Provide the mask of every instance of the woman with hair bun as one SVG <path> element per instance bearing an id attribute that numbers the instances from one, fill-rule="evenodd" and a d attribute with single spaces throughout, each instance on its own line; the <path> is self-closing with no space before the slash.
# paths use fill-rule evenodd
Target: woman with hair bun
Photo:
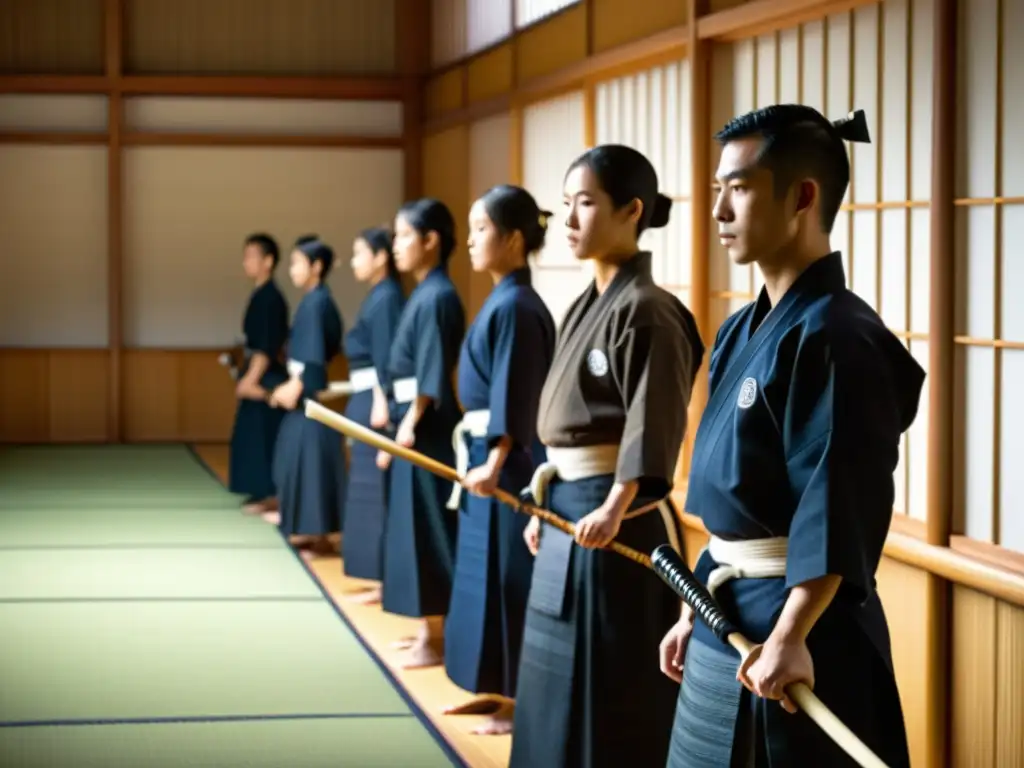
<path id="1" fill-rule="evenodd" d="M 445 714 L 490 714 L 490 719 L 473 732 L 480 734 L 510 733 L 524 617 L 534 562 L 523 538 L 527 517 L 491 498 L 496 487 L 515 494 L 527 485 L 544 452 L 536 437 L 537 406 L 554 351 L 556 328 L 548 308 L 532 286 L 528 257 L 543 248 L 549 212 L 541 211 L 531 194 L 518 186 L 502 185 L 488 190 L 470 209 L 468 247 L 473 270 L 490 274 L 494 287 L 468 331 L 461 352 L 458 369 L 458 398 L 466 411 L 453 436 L 459 473 L 465 477 L 467 493 L 456 485 L 448 505 L 459 518 L 456 563 L 452 596 L 445 628 L 445 668 L 450 679 L 465 690 L 490 697 L 447 709 Z"/>
<path id="2" fill-rule="evenodd" d="M 619 145 L 602 145 L 588 151 L 573 162 L 565 176 L 563 193 L 568 243 L 576 259 L 591 261 L 595 278 L 571 306 L 560 329 L 555 355 L 539 401 L 538 433 L 548 455 L 529 486 L 534 501 L 575 525 L 574 537 L 532 518 L 524 536 L 536 558 L 528 603 L 517 692 L 510 768 L 587 768 L 666 764 L 677 686 L 659 672 L 659 642 L 680 616 L 681 602 L 650 570 L 603 548 L 614 539 L 646 553 L 665 543 L 682 550 L 680 519 L 668 501 L 685 432 L 689 397 L 705 351 L 694 318 L 676 297 L 653 283 L 650 254 L 639 249 L 638 238 L 648 228 L 666 226 L 672 201 L 658 192 L 657 174 L 648 159 L 634 149 Z"/>
<path id="3" fill-rule="evenodd" d="M 353 326 L 345 336 L 344 346 L 349 365 L 349 379 L 352 389 L 344 415 L 360 424 L 381 431 L 389 424 L 388 401 L 381 384 L 386 378 L 385 370 L 404 300 L 392 249 L 392 233 L 383 227 L 374 227 L 362 231 L 354 240 L 351 266 L 356 280 L 372 286 L 361 305 Z M 376 465 L 376 450 L 363 443 L 353 440 L 350 445 L 350 460 L 345 532 L 342 542 L 342 560 L 346 576 L 380 582 L 382 578 L 383 535 L 386 507 L 388 473 L 380 471 Z M 382 590 L 378 587 L 357 594 L 353 599 L 364 604 L 380 602 Z"/>
<path id="4" fill-rule="evenodd" d="M 385 391 L 389 396 L 391 421 L 397 425 L 396 441 L 449 466 L 455 462 L 451 435 L 462 414 L 453 388 L 453 377 L 465 328 L 464 309 L 446 269 L 455 247 L 455 222 L 449 209 L 439 200 L 424 198 L 404 204 L 395 217 L 393 250 L 398 271 L 412 275 L 417 283 L 402 311 L 387 363 Z M 453 577 L 456 518 L 445 506 L 453 485 L 407 461 L 379 451 L 376 464 L 383 470 L 390 468 L 388 510 L 385 520 L 382 607 L 385 612 L 422 619 L 419 635 L 399 641 L 395 646 L 408 652 L 404 668 L 435 666 L 442 662 L 443 617 L 447 613 Z"/>

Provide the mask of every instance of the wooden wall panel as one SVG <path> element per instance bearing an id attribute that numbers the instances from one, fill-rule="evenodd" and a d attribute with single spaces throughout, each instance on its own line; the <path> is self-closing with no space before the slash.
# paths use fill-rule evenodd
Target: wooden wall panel
<path id="1" fill-rule="evenodd" d="M 956 586 L 953 591 L 951 718 L 951 767 L 956 768 L 1020 768 L 1024 763 L 1024 673 L 1024 610 L 967 588 Z"/>
<path id="2" fill-rule="evenodd" d="M 686 23 L 687 4 L 682 2 L 662 3 L 644 3 L 633 0 L 593 0 L 593 44 L 594 52 L 599 52 L 658 33 L 668 28 Z"/>
<path id="3" fill-rule="evenodd" d="M 929 575 L 919 569 L 905 565 L 888 558 L 883 558 L 877 574 L 878 589 L 889 625 L 894 665 L 902 704 L 913 766 L 924 766 L 927 752 L 927 714 L 929 697 L 935 694 L 929 683 L 928 657 L 922 650 L 926 644 L 926 633 L 931 621 L 927 596 Z"/>
<path id="4" fill-rule="evenodd" d="M 109 372 L 108 367 L 109 353 L 105 350 L 62 350 L 48 353 L 47 387 L 48 393 L 48 441 L 79 443 L 106 442 L 108 435 L 109 393 Z"/>
<path id="5" fill-rule="evenodd" d="M 523 31 L 519 37 L 516 61 L 517 68 L 516 75 L 518 83 L 553 72 L 585 59 L 587 55 L 587 22 L 585 5 L 581 3 L 541 23 Z"/>
<path id="6" fill-rule="evenodd" d="M 4 0 L 0 5 L 0 73 L 11 74 L 92 75 L 104 73 L 104 0 Z"/>
<path id="7" fill-rule="evenodd" d="M 122 356 L 122 414 L 123 428 L 126 442 L 169 442 L 180 438 L 180 403 L 178 354 L 172 351 L 154 350 L 125 350 Z M 222 369 L 222 374 L 228 387 L 230 383 L 227 371 Z"/>
<path id="8" fill-rule="evenodd" d="M 499 96 L 510 91 L 513 87 L 514 69 L 514 58 L 512 44 L 505 44 L 473 59 L 467 66 L 466 96 L 470 103 L 482 101 Z"/>
<path id="9" fill-rule="evenodd" d="M 470 203 L 469 186 L 469 134 L 467 126 L 459 126 L 425 138 L 424 146 L 423 187 L 425 196 L 437 198 L 448 206 L 454 218 L 456 226 L 455 230 L 456 248 L 450 260 L 449 274 L 459 291 L 460 297 L 467 310 L 472 304 L 470 285 L 470 270 L 466 248 L 467 220 Z"/>
<path id="10" fill-rule="evenodd" d="M 108 352 L 104 349 L 22 349 L 2 348 L 0 352 L 0 443 L 103 442 L 107 439 L 108 387 Z"/>
<path id="11" fill-rule="evenodd" d="M 394 72 L 396 68 L 395 0 L 159 0 L 126 0 L 125 15 L 125 74 L 326 75 Z"/>
<path id="12" fill-rule="evenodd" d="M 448 112 L 457 110 L 464 104 L 465 74 L 463 69 L 457 68 L 443 73 L 428 80 L 426 85 L 425 108 L 428 117 L 434 117 Z"/>

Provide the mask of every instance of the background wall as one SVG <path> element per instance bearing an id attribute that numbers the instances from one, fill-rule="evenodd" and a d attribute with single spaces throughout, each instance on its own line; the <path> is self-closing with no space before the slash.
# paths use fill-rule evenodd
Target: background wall
<path id="1" fill-rule="evenodd" d="M 545 207 L 558 212 L 564 168 L 587 146 L 614 140 L 647 153 L 674 203 L 670 227 L 644 237 L 655 256 L 655 277 L 691 307 L 709 344 L 724 318 L 750 301 L 761 287 L 757 269 L 732 267 L 713 234 L 709 185 L 719 156 L 710 135 L 732 116 L 771 103 L 800 101 L 835 119 L 858 107 L 866 110 L 873 143 L 851 147 L 852 182 L 833 234 L 833 245 L 843 251 L 849 286 L 872 305 L 930 374 L 918 417 L 902 445 L 892 530 L 877 580 L 889 620 L 914 766 L 1024 767 L 1024 737 L 1019 727 L 1024 708 L 1024 547 L 1021 510 L 1024 490 L 1010 468 L 1020 463 L 1012 388 L 1024 385 L 1022 325 L 1011 297 L 1022 274 L 1018 230 L 1024 226 L 1024 157 L 1006 137 L 1023 109 L 1006 98 L 1012 83 L 1024 75 L 1024 59 L 1013 43 L 1024 13 L 1012 0 L 949 2 L 945 0 L 767 0 L 636 4 L 620 0 L 534 0 L 499 33 L 474 32 L 470 21 L 480 0 L 448 0 L 434 4 L 434 72 L 426 88 L 426 152 L 445 146 L 443 163 L 454 169 L 484 153 L 490 166 L 508 165 L 507 179 L 525 185 Z M 589 279 L 586 268 L 571 261 L 557 218 L 535 267 L 535 285 L 558 317 Z M 426 173 L 426 189 L 466 207 L 487 186 L 470 173 L 468 189 L 456 188 L 464 176 Z M 700 520 L 684 514 L 691 557 L 707 540 Z M 687 449 L 681 455 L 677 500 L 685 499 Z M 704 392 L 698 392 L 690 409 L 693 425 L 703 409 Z M 500 124 L 509 129 L 488 139 L 466 140 Z M 478 304 L 480 287 L 467 285 L 465 295 Z"/>
<path id="2" fill-rule="evenodd" d="M 243 240 L 250 232 L 268 231 L 284 251 L 277 277 L 294 311 L 300 298 L 287 277 L 287 255 L 297 235 L 316 232 L 335 248 L 337 265 L 328 282 L 349 325 L 366 290 L 354 282 L 348 265 L 352 240 L 361 228 L 390 222 L 416 176 L 406 166 L 419 163 L 419 148 L 406 150 L 417 109 L 409 76 L 420 65 L 407 0 L 260 0 L 256 2 L 135 0 L 14 0 L 0 5 L 0 172 L 7 181 L 0 190 L 0 228 L 4 232 L 5 254 L 0 291 L 0 441 L 222 441 L 230 434 L 234 386 L 216 358 L 240 336 L 242 314 L 250 289 L 239 265 Z"/>

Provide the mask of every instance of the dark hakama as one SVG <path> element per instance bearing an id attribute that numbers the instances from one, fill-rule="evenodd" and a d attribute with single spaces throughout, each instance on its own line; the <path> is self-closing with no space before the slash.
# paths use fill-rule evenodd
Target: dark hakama
<path id="1" fill-rule="evenodd" d="M 766 294 L 728 320 L 720 329 L 711 361 L 709 402 L 695 442 L 687 508 L 701 517 L 711 534 L 733 540 L 787 537 L 786 577 L 732 580 L 719 587 L 716 595 L 730 619 L 755 643 L 767 640 L 792 588 L 829 574 L 842 577 L 840 590 L 808 636 L 807 645 L 815 665 L 815 693 L 890 767 L 909 766 L 908 746 L 893 668 L 888 630 L 874 578 L 892 514 L 900 437 L 915 417 L 925 374 L 903 345 L 885 327 L 877 313 L 846 288 L 840 253 L 834 253 L 809 266 L 772 311 Z M 751 696 L 734 680 L 740 657 L 697 622 L 685 658 L 669 765 L 673 768 L 731 768 L 740 759 L 742 765 L 854 766 L 853 761 L 802 713 L 788 715 L 778 703 Z M 705 551 L 694 572 L 705 583 L 716 564 Z"/>
<path id="2" fill-rule="evenodd" d="M 453 390 L 452 381 L 465 326 L 464 311 L 455 287 L 442 267 L 431 272 L 411 293 L 403 310 L 390 355 L 388 367 L 388 392 L 392 399 L 392 421 L 397 426 L 408 411 L 411 400 L 405 391 L 412 380 L 415 393 L 433 399 L 416 427 L 414 449 L 449 466 L 455 462 L 451 435 L 462 414 Z M 386 612 L 419 618 L 446 614 L 449 603 L 454 566 L 454 551 L 457 523 L 455 514 L 445 508 L 453 484 L 396 457 L 390 467 L 388 510 L 385 523 L 385 544 L 382 607 Z"/>
<path id="3" fill-rule="evenodd" d="M 383 574 L 383 535 L 387 500 L 386 491 L 389 472 L 382 472 L 376 465 L 376 449 L 360 441 L 350 441 L 348 483 L 345 504 L 345 535 L 342 541 L 342 557 L 344 572 L 351 577 L 380 581 Z M 396 279 L 386 278 L 373 287 L 364 301 L 353 326 L 345 338 L 345 349 L 350 371 L 374 370 L 380 383 L 386 378 L 386 365 L 404 301 L 400 285 Z M 352 393 L 346 405 L 345 416 L 363 426 L 369 427 L 373 400 L 372 388 Z"/>
<path id="4" fill-rule="evenodd" d="M 676 686 L 659 672 L 659 641 L 679 618 L 680 601 L 651 571 L 612 552 L 579 548 L 567 534 L 544 524 L 529 597 L 518 686 L 510 768 L 588 768 L 660 765 L 667 758 Z M 685 431 L 687 403 L 704 352 L 692 316 L 675 297 L 652 283 L 649 254 L 642 253 L 625 263 L 602 295 L 593 284 L 572 304 L 560 333 L 557 351 L 542 394 L 538 430 L 542 442 L 550 449 L 619 446 L 615 472 L 569 482 L 554 480 L 543 505 L 573 523 L 603 505 L 614 482 L 639 482 L 634 509 L 668 496 Z M 617 540 L 645 552 L 667 543 L 681 550 L 681 534 L 677 517 L 665 501 L 660 507 L 623 521 Z"/>
<path id="5" fill-rule="evenodd" d="M 462 492 L 460 504 L 454 582 L 445 628 L 445 668 L 450 679 L 465 690 L 514 697 L 526 607 L 534 561 L 523 539 L 528 517 L 497 501 Z M 490 412 L 486 436 L 466 436 L 470 468 L 486 465 L 491 448 L 505 435 L 512 439 L 512 446 L 499 479 L 500 488 L 517 495 L 529 482 L 543 448 L 536 441 L 537 402 L 554 352 L 556 332 L 550 313 L 531 285 L 528 268 L 509 275 L 496 285 L 468 331 L 459 362 L 459 400 L 468 412 Z"/>
<path id="6" fill-rule="evenodd" d="M 232 493 L 243 494 L 254 502 L 273 497 L 276 491 L 272 478 L 272 465 L 275 446 L 283 415 L 281 411 L 262 401 L 239 399 L 230 443 L 228 488 Z M 253 354 L 260 353 L 269 358 L 270 364 L 260 380 L 259 385 L 269 391 L 285 381 L 288 377 L 280 355 L 288 337 L 288 309 L 287 302 L 274 280 L 269 280 L 252 292 L 243 320 L 243 331 L 245 339 L 245 363 L 239 372 L 239 378 L 245 375 Z"/>
<path id="7" fill-rule="evenodd" d="M 321 285 L 305 295 L 296 311 L 290 344 L 290 366 L 302 380 L 303 387 L 298 407 L 285 415 L 280 430 L 274 458 L 274 479 L 277 486 L 281 517 L 280 530 L 284 535 L 321 536 L 340 531 L 343 523 L 347 472 L 342 440 L 334 430 L 304 415 L 304 400 L 314 398 L 328 387 L 327 367 L 340 350 L 343 331 L 342 319 L 327 287 Z"/>

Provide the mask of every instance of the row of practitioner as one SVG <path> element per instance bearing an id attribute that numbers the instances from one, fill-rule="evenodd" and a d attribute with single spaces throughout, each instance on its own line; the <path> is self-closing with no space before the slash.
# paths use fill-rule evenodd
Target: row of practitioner
<path id="1" fill-rule="evenodd" d="M 726 320 L 709 355 L 709 399 L 695 439 L 686 504 L 712 535 L 695 568 L 737 626 L 760 645 L 743 661 L 699 623 L 654 574 L 602 548 L 614 539 L 646 552 L 666 543 L 681 550 L 679 518 L 668 500 L 687 423 L 687 405 L 706 352 L 692 315 L 676 297 L 653 283 L 650 255 L 637 245 L 644 231 L 667 224 L 671 206 L 648 159 L 631 148 L 604 144 L 577 157 L 564 176 L 563 207 L 569 249 L 593 266 L 594 280 L 571 305 L 559 330 L 531 285 L 528 257 L 544 245 L 547 215 L 521 187 L 497 186 L 472 205 L 468 243 L 474 269 L 491 273 L 495 285 L 470 329 L 446 267 L 457 242 L 452 214 L 436 199 L 408 203 L 397 213 L 391 249 L 383 232 L 367 232 L 356 243 L 353 268 L 374 285 L 344 343 L 354 392 L 346 414 L 441 462 L 466 471 L 466 493 L 408 462 L 354 444 L 347 473 L 333 432 L 303 416 L 297 404 L 326 388 L 325 367 L 342 346 L 341 322 L 322 283 L 332 252 L 319 241 L 301 241 L 292 255 L 291 279 L 306 289 L 289 341 L 291 379 L 260 395 L 288 411 L 276 441 L 273 475 L 284 533 L 317 538 L 344 526 L 343 555 L 348 573 L 380 581 L 383 610 L 423 620 L 420 634 L 401 640 L 410 668 L 443 663 L 452 680 L 467 690 L 499 697 L 486 732 L 513 731 L 511 766 L 704 766 L 849 765 L 849 759 L 784 698 L 785 685 L 803 679 L 891 766 L 908 766 L 906 735 L 893 673 L 887 625 L 873 582 L 892 509 L 899 440 L 916 415 L 924 373 L 871 308 L 846 288 L 841 257 L 828 237 L 850 179 L 845 141 L 868 141 L 863 114 L 834 124 L 807 106 L 777 105 L 736 118 L 716 135 L 722 147 L 714 214 L 725 251 L 736 264 L 758 264 L 766 284 L 755 301 Z M 495 487 L 520 492 L 576 525 L 574 537 L 516 514 L 489 497 Z M 412 274 L 417 286 L 404 302 L 394 271 Z M 482 700 L 459 711 L 484 711 Z"/>

